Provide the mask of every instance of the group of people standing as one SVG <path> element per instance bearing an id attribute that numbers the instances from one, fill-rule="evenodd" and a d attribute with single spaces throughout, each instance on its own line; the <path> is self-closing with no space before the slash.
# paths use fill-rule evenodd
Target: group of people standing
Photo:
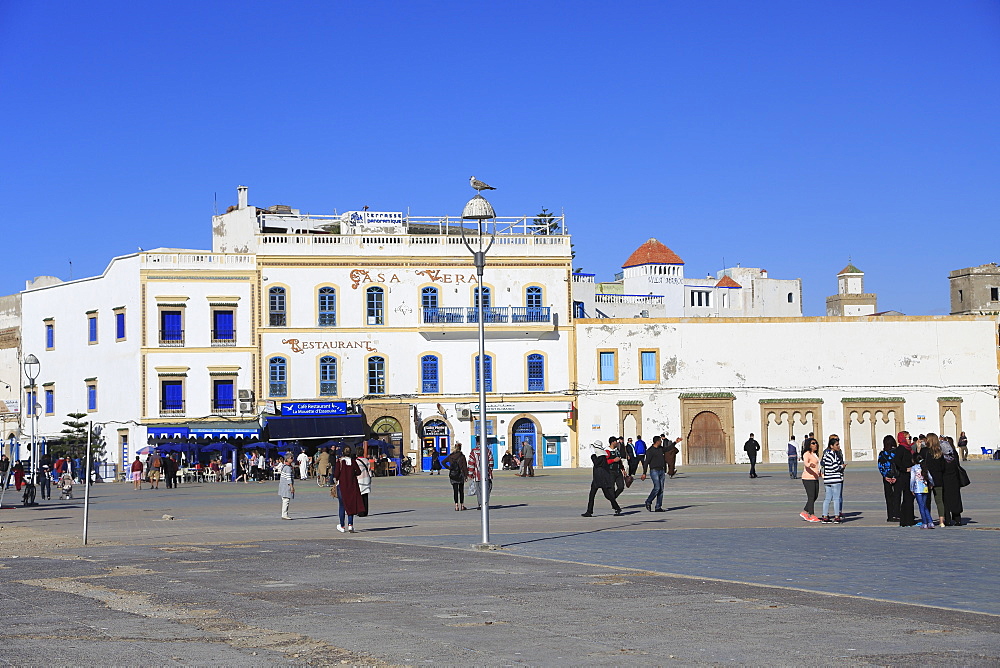
<path id="1" fill-rule="evenodd" d="M 676 475 L 676 457 L 679 451 L 677 444 L 683 439 L 679 438 L 669 442 L 664 435 L 653 436 L 652 446 L 648 448 L 639 434 L 634 443 L 617 436 L 610 437 L 607 449 L 599 440 L 593 444 L 594 452 L 591 456 L 593 467 L 593 476 L 586 512 L 581 516 L 592 517 L 596 495 L 600 491 L 611 504 L 615 515 L 621 515 L 622 511 L 617 499 L 626 487 L 630 486 L 640 463 L 643 467 L 642 480 L 649 474 L 653 483 L 653 489 L 644 503 L 647 510 L 653 512 L 665 512 L 662 506 L 664 478 Z"/>
<path id="2" fill-rule="evenodd" d="M 336 529 L 342 533 L 354 533 L 354 518 L 368 516 L 372 476 L 372 464 L 365 456 L 355 456 L 352 446 L 345 446 L 332 465 L 332 476 L 333 486 L 330 492 L 332 497 L 338 499 L 338 511 L 339 523 Z M 295 494 L 295 468 L 296 458 L 290 453 L 286 453 L 279 470 L 279 485 L 278 492 L 282 504 L 281 519 L 292 520 L 289 514 L 290 504 Z M 325 465 L 329 466 L 330 453 L 324 449 L 327 455 Z"/>
<path id="3" fill-rule="evenodd" d="M 878 465 L 883 481 L 888 522 L 898 522 L 901 527 L 914 526 L 928 529 L 949 526 L 962 526 L 964 512 L 961 489 L 968 482 L 960 463 L 960 455 L 950 437 L 929 433 L 912 440 L 908 432 L 902 431 L 895 437 L 887 434 L 883 440 L 883 449 L 878 458 Z M 935 524 L 930 506 L 932 497 L 939 517 Z M 913 510 L 916 502 L 919 522 Z"/>

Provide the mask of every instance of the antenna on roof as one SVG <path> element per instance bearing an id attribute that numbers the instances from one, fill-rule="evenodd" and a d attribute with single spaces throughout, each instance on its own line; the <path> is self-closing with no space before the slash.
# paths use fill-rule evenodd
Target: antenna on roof
<path id="1" fill-rule="evenodd" d="M 73 275 L 72 260 L 70 259 L 68 260 L 69 264 L 69 280 L 72 281 L 73 279 Z"/>
<path id="2" fill-rule="evenodd" d="M 217 192 L 213 192 L 214 204 L 214 215 L 218 216 L 218 207 L 217 196 Z"/>

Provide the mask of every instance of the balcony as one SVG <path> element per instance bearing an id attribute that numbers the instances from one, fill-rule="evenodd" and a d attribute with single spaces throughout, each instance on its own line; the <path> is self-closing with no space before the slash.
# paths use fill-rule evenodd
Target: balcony
<path id="1" fill-rule="evenodd" d="M 170 416 L 183 416 L 185 413 L 184 401 L 173 400 L 161 402 L 159 413 L 161 417 Z"/>
<path id="2" fill-rule="evenodd" d="M 273 312 L 269 313 L 269 326 L 276 327 L 282 327 L 286 326 L 286 315 L 284 311 L 280 312 Z"/>
<path id="3" fill-rule="evenodd" d="M 287 397 L 287 382 L 282 381 L 278 382 L 269 382 L 269 396 L 274 397 Z"/>
<path id="4" fill-rule="evenodd" d="M 232 401 L 223 403 L 213 404 L 212 410 L 214 415 L 225 416 L 237 416 L 236 404 Z"/>
<path id="5" fill-rule="evenodd" d="M 484 322 L 489 323 L 546 323 L 551 322 L 551 307 L 486 307 L 484 311 Z M 472 324 L 478 323 L 479 308 L 475 307 L 439 307 L 429 308 L 425 307 L 422 311 L 422 322 L 426 324 L 439 324 L 443 323 Z"/>
<path id="6" fill-rule="evenodd" d="M 184 329 L 166 328 L 159 331 L 159 345 L 162 347 L 184 347 Z"/>
<path id="7" fill-rule="evenodd" d="M 234 330 L 213 330 L 212 334 L 211 345 L 213 347 L 231 347 L 236 345 L 235 332 Z"/>

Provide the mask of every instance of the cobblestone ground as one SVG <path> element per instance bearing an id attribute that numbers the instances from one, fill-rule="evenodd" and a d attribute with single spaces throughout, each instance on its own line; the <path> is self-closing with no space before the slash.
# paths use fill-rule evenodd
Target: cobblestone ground
<path id="1" fill-rule="evenodd" d="M 881 486 L 873 466 L 854 464 L 848 471 L 844 525 L 809 525 L 797 517 L 805 497 L 801 485 L 776 466 L 760 467 L 761 477 L 751 481 L 741 467 L 686 469 L 667 483 L 666 514 L 648 513 L 642 505 L 650 483 L 638 482 L 621 497 L 626 514 L 616 518 L 599 498 L 596 517 L 583 519 L 590 471 L 542 471 L 529 480 L 498 471 L 490 513 L 492 550 L 480 550 L 480 514 L 454 511 L 447 475 L 375 479 L 370 517 L 357 519 L 355 535 L 336 532 L 336 506 L 327 489 L 301 480 L 292 507 L 293 522 L 280 521 L 276 484 L 200 483 L 136 492 L 124 484 L 95 485 L 91 502 L 89 544 L 81 545 L 82 499 L 48 502 L 41 507 L 0 510 L 0 664 L 464 665 L 658 665 L 671 664 L 828 665 L 1000 665 L 1000 463 L 969 462 L 973 484 L 964 491 L 969 525 L 935 530 L 903 529 L 886 523 Z"/>

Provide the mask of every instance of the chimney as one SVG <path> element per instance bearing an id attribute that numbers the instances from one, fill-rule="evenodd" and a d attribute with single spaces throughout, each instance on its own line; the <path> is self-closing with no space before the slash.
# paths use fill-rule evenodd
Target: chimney
<path id="1" fill-rule="evenodd" d="M 248 187 L 241 185 L 237 187 L 238 197 L 238 202 L 237 209 L 243 209 L 247 208 L 248 204 Z"/>

